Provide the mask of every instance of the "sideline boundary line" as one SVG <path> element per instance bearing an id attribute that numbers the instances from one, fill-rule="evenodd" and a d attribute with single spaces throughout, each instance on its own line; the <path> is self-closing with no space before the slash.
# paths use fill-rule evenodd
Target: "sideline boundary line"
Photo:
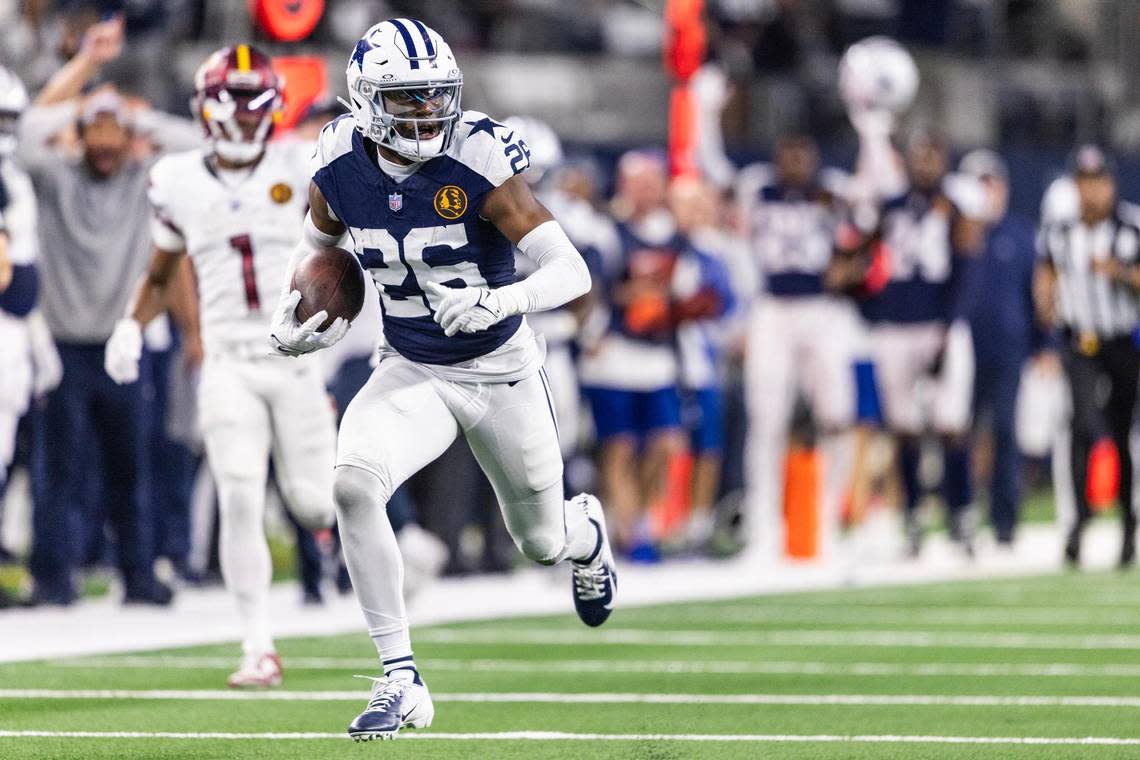
<path id="1" fill-rule="evenodd" d="M 829 694 L 689 694 L 631 693 L 457 692 L 435 694 L 432 699 L 437 702 L 467 703 L 643 704 L 672 705 L 713 704 L 721 705 L 887 706 L 956 706 L 1140 708 L 1140 696 L 923 695 Z M 246 691 L 224 690 L 90 690 L 0 689 L 0 699 L 194 701 L 270 701 L 325 702 L 354 701 L 368 698 L 364 691 Z"/>
<path id="2" fill-rule="evenodd" d="M 1107 746 L 1140 746 L 1140 738 L 1114 737 L 992 737 L 913 735 L 846 735 L 684 734 L 613 734 L 542 731 L 517 731 L 493 733 L 401 733 L 399 739 L 459 741 L 625 741 L 635 742 L 654 741 L 764 743 L 855 743 L 999 745 Z M 38 731 L 0 730 L 0 738 L 182 739 L 193 740 L 348 740 L 347 733 L 294 732 L 290 733 L 233 733 L 81 731 Z"/>

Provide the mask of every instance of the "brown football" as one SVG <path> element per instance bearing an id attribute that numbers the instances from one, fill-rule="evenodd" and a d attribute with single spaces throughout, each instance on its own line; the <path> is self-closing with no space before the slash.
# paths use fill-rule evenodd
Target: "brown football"
<path id="1" fill-rule="evenodd" d="M 365 281 L 363 271 L 352 254 L 340 247 L 323 247 L 303 259 L 294 271 L 291 288 L 300 292 L 302 297 L 296 309 L 296 315 L 302 323 L 322 310 L 327 311 L 328 317 L 321 326 L 321 330 L 327 329 L 337 317 L 342 317 L 349 321 L 353 320 L 363 307 L 365 294 Z"/>

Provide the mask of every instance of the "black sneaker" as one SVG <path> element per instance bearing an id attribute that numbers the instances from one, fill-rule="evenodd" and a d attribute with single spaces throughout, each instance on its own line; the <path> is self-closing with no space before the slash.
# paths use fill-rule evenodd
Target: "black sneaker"
<path id="1" fill-rule="evenodd" d="M 1118 567 L 1122 570 L 1126 570 L 1132 567 L 1135 563 L 1136 548 L 1135 545 L 1135 536 L 1133 532 L 1126 532 L 1123 538 L 1120 558 Z"/>
<path id="2" fill-rule="evenodd" d="M 1069 532 L 1064 549 L 1064 555 L 1065 563 L 1070 567 L 1074 569 L 1079 568 L 1080 562 L 1081 543 L 1082 533 L 1082 526 L 1076 525 Z"/>
<path id="3" fill-rule="evenodd" d="M 124 605 L 137 605 L 168 606 L 172 603 L 174 594 L 171 588 L 157 579 L 152 577 L 148 580 L 128 584 L 123 601 Z"/>
<path id="4" fill-rule="evenodd" d="M 917 509 L 906 514 L 905 519 L 906 557 L 909 559 L 916 559 L 920 556 L 923 540 L 923 527 L 918 517 Z"/>
<path id="5" fill-rule="evenodd" d="M 73 604 L 77 599 L 77 595 L 73 589 L 50 589 L 36 586 L 31 593 L 22 603 L 25 607 L 56 606 L 65 607 Z"/>

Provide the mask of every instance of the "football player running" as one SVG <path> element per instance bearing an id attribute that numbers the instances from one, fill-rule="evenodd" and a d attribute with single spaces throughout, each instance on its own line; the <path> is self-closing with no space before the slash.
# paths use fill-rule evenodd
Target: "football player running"
<path id="1" fill-rule="evenodd" d="M 346 67 L 351 113 L 326 126 L 318 143 L 309 195 L 310 213 L 294 261 L 350 232 L 358 259 L 379 289 L 385 340 L 376 370 L 344 414 L 339 436 L 333 495 L 350 576 L 384 669 L 364 710 L 347 729 L 356 740 L 394 737 L 401 727 L 427 727 L 435 710 L 414 662 L 402 589 L 402 560 L 384 508 L 395 487 L 443 453 L 461 431 L 496 491 L 509 531 L 523 555 L 545 565 L 571 560 L 575 608 L 586 625 L 603 624 L 613 606 L 616 578 L 600 502 L 586 493 L 564 501 L 558 436 L 542 362 L 544 349 L 523 315 L 558 307 L 586 293 L 591 285 L 587 266 L 564 232 L 518 174 L 528 167 L 528 149 L 517 133 L 480 113 L 460 110 L 461 70 L 442 36 L 415 19 L 396 18 L 374 25 L 357 44 Z M 269 340 L 280 354 L 301 355 L 333 344 L 348 325 L 340 317 L 324 331 L 316 330 L 327 316 L 322 310 L 302 325 L 294 314 L 301 295 L 285 286 Z M 515 283 L 513 245 L 539 265 L 532 275 Z"/>
<path id="2" fill-rule="evenodd" d="M 218 489 L 220 508 L 220 559 L 226 587 L 235 595 L 244 630 L 240 668 L 227 679 L 231 687 L 272 687 L 281 684 L 281 667 L 270 632 L 268 602 L 272 567 L 263 524 L 268 464 L 272 455 L 283 498 L 297 520 L 314 529 L 328 526 L 333 518 L 332 483 L 336 427 L 319 366 L 311 361 L 291 362 L 265 351 L 265 332 L 305 216 L 310 144 L 270 140 L 281 104 L 281 84 L 267 56 L 246 44 L 215 51 L 197 71 L 192 109 L 206 131 L 208 148 L 164 156 L 151 170 L 152 231 L 155 247 L 150 267 L 106 347 L 106 370 L 117 383 L 130 383 L 138 379 L 143 327 L 179 295 L 180 267 L 188 254 L 196 275 L 203 361 L 198 391 L 199 411 L 207 457 Z M 198 335 L 183 336 L 192 345 Z"/>

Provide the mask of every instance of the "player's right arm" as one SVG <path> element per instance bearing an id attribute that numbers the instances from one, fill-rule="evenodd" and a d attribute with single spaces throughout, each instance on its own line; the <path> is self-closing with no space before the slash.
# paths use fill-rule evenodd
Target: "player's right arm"
<path id="1" fill-rule="evenodd" d="M 150 177 L 151 235 L 154 245 L 148 269 L 137 284 L 122 319 L 118 321 L 105 349 L 104 368 L 115 383 L 126 384 L 137 381 L 143 342 L 142 329 L 172 304 L 174 287 L 186 256 L 187 246 L 182 230 L 174 218 L 178 168 L 166 158 L 152 168 Z M 188 309 L 180 307 L 171 309 L 184 340 L 191 348 L 199 342 L 197 318 L 187 316 Z"/>
<path id="2" fill-rule="evenodd" d="M 127 308 L 125 316 L 118 321 L 105 349 L 105 369 L 110 377 L 119 385 L 137 382 L 143 341 L 142 330 L 148 323 L 165 310 L 170 299 L 170 293 L 186 251 L 169 251 L 155 246 L 148 269 L 139 282 Z M 186 337 L 192 343 L 198 341 L 196 335 Z M 186 325 L 179 324 L 182 334 L 186 336 Z"/>
<path id="3" fill-rule="evenodd" d="M 290 356 L 298 356 L 331 346 L 340 340 L 348 330 L 349 322 L 339 317 L 323 332 L 317 329 L 329 316 L 323 309 L 302 324 L 296 316 L 296 309 L 302 294 L 292 288 L 293 273 L 304 258 L 321 248 L 335 245 L 348 229 L 333 213 L 316 182 L 309 182 L 309 212 L 306 217 L 302 236 L 291 257 L 281 295 L 270 329 L 269 344 L 275 353 Z"/>

